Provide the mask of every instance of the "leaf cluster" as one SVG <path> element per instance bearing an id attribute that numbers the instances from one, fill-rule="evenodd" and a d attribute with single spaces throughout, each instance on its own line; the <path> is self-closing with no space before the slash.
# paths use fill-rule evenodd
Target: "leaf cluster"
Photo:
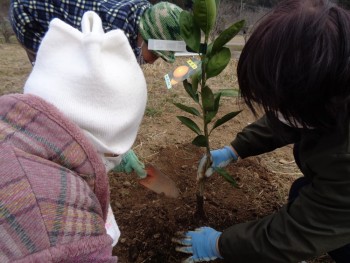
<path id="1" fill-rule="evenodd" d="M 180 18 L 180 32 L 189 50 L 199 54 L 201 61 L 200 66 L 195 74 L 188 79 L 182 82 L 187 93 L 197 105 L 197 108 L 178 103 L 174 103 L 178 108 L 202 120 L 203 126 L 201 129 L 192 118 L 181 116 L 177 116 L 179 120 L 197 135 L 192 142 L 196 146 L 207 148 L 207 154 L 210 154 L 209 137 L 213 130 L 235 117 L 241 111 L 231 112 L 219 118 L 217 116 L 223 91 L 215 92 L 207 85 L 207 79 L 218 76 L 227 66 L 231 58 L 231 52 L 229 48 L 225 46 L 243 28 L 245 21 L 241 20 L 231 25 L 222 32 L 209 44 L 209 36 L 214 27 L 217 17 L 217 12 L 220 2 L 219 0 L 193 0 L 193 11 L 182 11 Z M 225 172 L 217 171 L 221 174 Z M 208 158 L 209 162 L 212 159 Z"/>
<path id="2" fill-rule="evenodd" d="M 231 58 L 231 50 L 225 46 L 244 26 L 244 19 L 233 24 L 222 32 L 212 43 L 209 43 L 209 36 L 215 24 L 219 2 L 214 0 L 195 0 L 193 4 L 193 11 L 182 11 L 180 18 L 180 29 L 181 35 L 189 49 L 199 54 L 201 59 L 201 67 L 196 74 L 192 75 L 191 79 L 183 82 L 184 87 L 187 93 L 197 104 L 199 109 L 179 103 L 174 103 L 177 107 L 184 111 L 202 119 L 204 126 L 202 130 L 191 118 L 183 116 L 178 116 L 179 120 L 186 126 L 196 133 L 197 137 L 191 142 L 197 146 L 209 148 L 209 136 L 212 131 L 237 115 L 240 112 L 231 112 L 216 120 L 209 130 L 207 124 L 211 123 L 218 113 L 222 92 L 218 92 L 214 94 L 211 88 L 205 83 L 208 79 L 218 76 L 227 66 Z M 204 36 L 204 43 L 201 42 Z"/>

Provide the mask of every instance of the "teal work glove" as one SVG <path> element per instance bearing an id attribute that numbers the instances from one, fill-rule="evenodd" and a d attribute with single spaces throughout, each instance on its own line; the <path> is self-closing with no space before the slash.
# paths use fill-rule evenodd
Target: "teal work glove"
<path id="1" fill-rule="evenodd" d="M 185 233 L 178 233 L 178 236 L 172 239 L 172 241 L 182 246 L 175 247 L 176 251 L 182 252 L 188 254 L 193 254 L 183 262 L 198 262 L 209 261 L 214 260 L 218 258 L 222 258 L 219 252 L 217 246 L 219 236 L 220 237 L 221 233 L 212 228 L 208 227 L 202 227 L 193 231 L 189 231 Z"/>
<path id="2" fill-rule="evenodd" d="M 230 146 L 226 146 L 220 149 L 210 151 L 212 160 L 211 168 L 210 166 L 205 172 L 205 164 L 207 159 L 207 155 L 204 155 L 200 161 L 197 174 L 197 180 L 198 180 L 204 177 L 208 177 L 212 175 L 217 167 L 222 168 L 226 166 L 232 161 L 237 161 L 238 157 L 235 153 Z"/>
<path id="3" fill-rule="evenodd" d="M 147 174 L 145 170 L 145 165 L 140 161 L 136 155 L 133 150 L 129 150 L 129 151 L 124 154 L 123 154 L 121 163 L 113 168 L 113 172 L 118 172 L 131 173 L 132 171 L 136 172 L 139 178 L 144 178 L 148 175 Z"/>

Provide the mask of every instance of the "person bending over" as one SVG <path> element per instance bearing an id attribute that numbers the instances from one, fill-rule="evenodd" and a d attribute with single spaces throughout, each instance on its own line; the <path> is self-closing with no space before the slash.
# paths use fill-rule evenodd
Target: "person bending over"
<path id="1" fill-rule="evenodd" d="M 205 171 L 200 161 L 198 177 L 210 176 L 216 167 L 222 167 L 239 159 L 262 154 L 293 143 L 295 160 L 304 176 L 296 180 L 291 186 L 288 203 L 277 212 L 254 221 L 237 224 L 221 232 L 209 227 L 202 227 L 194 231 L 188 231 L 173 241 L 180 244 L 177 250 L 191 254 L 190 259 L 195 262 L 224 258 L 228 262 L 252 262 L 267 263 L 298 262 L 327 253 L 337 262 L 350 262 L 350 86 L 350 13 L 328 0 L 288 0 L 279 3 L 274 10 L 259 23 L 244 47 L 238 63 L 237 73 L 241 93 L 248 107 L 257 115 L 258 107 L 262 108 L 265 114 L 260 119 L 244 128 L 230 144 L 220 149 L 211 151 L 212 157 L 212 167 Z"/>

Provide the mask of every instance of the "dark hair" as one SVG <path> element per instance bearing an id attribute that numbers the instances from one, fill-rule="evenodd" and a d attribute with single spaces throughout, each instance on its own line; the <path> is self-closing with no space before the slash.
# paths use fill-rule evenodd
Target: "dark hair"
<path id="1" fill-rule="evenodd" d="M 347 119 L 349 114 L 350 92 L 350 17 L 349 12 L 326 0 L 288 0 L 282 2 L 260 22 L 245 45 L 238 63 L 237 73 L 242 96 L 253 113 L 257 115 L 256 104 L 262 107 L 268 115 L 277 117 L 281 115 L 292 124 L 296 121 L 304 127 L 309 127 L 329 129 Z"/>

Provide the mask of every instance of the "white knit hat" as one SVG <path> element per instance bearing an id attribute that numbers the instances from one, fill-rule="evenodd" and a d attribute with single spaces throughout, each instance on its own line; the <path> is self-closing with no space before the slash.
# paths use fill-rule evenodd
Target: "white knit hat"
<path id="1" fill-rule="evenodd" d="M 138 64 L 125 34 L 120 30 L 114 30 L 104 33 L 100 17 L 92 11 L 87 11 L 82 18 L 82 32 L 58 19 L 52 20 L 48 31 L 43 39 L 38 51 L 35 65 L 24 87 L 24 92 L 36 95 L 53 104 L 80 127 L 96 146 L 99 152 L 104 153 L 122 154 L 131 148 L 135 140 L 144 112 L 147 98 L 146 83 L 142 70 Z"/>

